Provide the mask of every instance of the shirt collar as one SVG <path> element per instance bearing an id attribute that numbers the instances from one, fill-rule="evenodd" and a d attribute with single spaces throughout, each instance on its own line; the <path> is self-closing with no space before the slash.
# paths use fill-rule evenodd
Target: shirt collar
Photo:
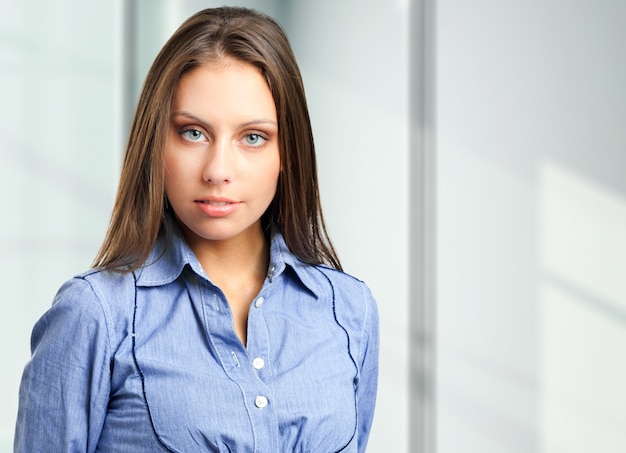
<path id="1" fill-rule="evenodd" d="M 178 278 L 184 269 L 188 264 L 197 274 L 206 278 L 204 271 L 184 238 L 176 220 L 171 216 L 167 216 L 165 224 L 146 262 L 137 272 L 137 286 L 158 286 L 170 283 Z"/>
<path id="2" fill-rule="evenodd" d="M 172 216 L 168 216 L 164 228 L 144 265 L 137 272 L 137 286 L 161 286 L 172 282 L 178 278 L 186 266 L 190 267 L 194 273 L 205 279 L 209 279 L 196 257 L 184 238 L 176 220 Z M 312 266 L 301 261 L 288 248 L 282 235 L 275 226 L 271 230 L 270 261 L 268 272 L 268 278 L 270 282 L 284 274 L 287 268 L 293 269 L 293 273 L 304 286 L 317 298 L 321 287 L 312 274 Z"/>
<path id="3" fill-rule="evenodd" d="M 270 263 L 268 271 L 268 277 L 271 281 L 278 276 L 284 273 L 288 267 L 294 271 L 294 273 L 300 281 L 314 296 L 318 297 L 320 289 L 320 284 L 312 277 L 312 266 L 303 262 L 290 251 L 282 235 L 276 227 L 272 227 L 271 238 L 270 259 Z"/>

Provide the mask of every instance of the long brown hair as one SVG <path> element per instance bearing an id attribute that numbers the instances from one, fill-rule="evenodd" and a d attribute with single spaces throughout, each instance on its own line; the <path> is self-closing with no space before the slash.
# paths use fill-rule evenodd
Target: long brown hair
<path id="1" fill-rule="evenodd" d="M 93 267 L 124 271 L 134 270 L 144 264 L 166 221 L 164 146 L 170 118 L 172 96 L 182 75 L 204 64 L 227 57 L 253 65 L 264 75 L 274 99 L 278 118 L 281 168 L 276 194 L 262 219 L 265 227 L 272 223 L 278 227 L 291 251 L 303 261 L 313 264 L 326 264 L 341 270 L 341 264 L 326 230 L 320 203 L 314 142 L 301 75 L 287 37 L 281 27 L 270 16 L 237 6 L 201 10 L 182 24 L 160 51 L 146 77 L 131 126 L 116 199 L 107 233 Z"/>

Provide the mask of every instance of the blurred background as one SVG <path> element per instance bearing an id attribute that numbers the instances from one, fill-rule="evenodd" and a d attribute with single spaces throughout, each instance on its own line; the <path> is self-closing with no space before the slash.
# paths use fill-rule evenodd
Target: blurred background
<path id="1" fill-rule="evenodd" d="M 381 318 L 381 370 L 378 406 L 369 451 L 435 453 L 626 452 L 626 126 L 626 3 L 613 0 L 552 0 L 548 1 L 454 0 L 257 0 L 237 3 L 265 11 L 280 21 L 289 35 L 304 77 L 318 153 L 322 200 L 329 228 L 347 271 L 366 281 L 378 299 Z M 0 374 L 0 451 L 11 451 L 21 371 L 29 357 L 30 330 L 65 280 L 89 267 L 103 238 L 113 202 L 128 125 L 143 78 L 160 47 L 181 22 L 198 9 L 235 2 L 180 0 L 0 0 L 0 285 L 0 336 L 3 370 Z"/>

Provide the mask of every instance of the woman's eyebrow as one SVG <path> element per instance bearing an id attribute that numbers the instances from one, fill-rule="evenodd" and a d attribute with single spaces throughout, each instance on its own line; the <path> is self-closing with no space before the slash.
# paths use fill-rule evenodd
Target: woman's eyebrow
<path id="1" fill-rule="evenodd" d="M 275 120 L 263 118 L 258 118 L 260 119 L 256 119 L 248 121 L 247 121 L 238 125 L 241 128 L 255 125 L 264 124 L 268 124 L 276 126 L 277 124 Z"/>
<path id="2" fill-rule="evenodd" d="M 204 125 L 206 123 L 202 119 L 186 111 L 173 111 L 171 115 L 172 117 L 177 116 L 182 116 L 194 121 L 195 121 Z"/>
<path id="3" fill-rule="evenodd" d="M 244 122 L 237 125 L 238 128 L 242 128 L 256 125 L 267 124 L 277 126 L 277 122 L 273 119 L 260 117 L 261 118 L 249 120 Z M 204 126 L 208 126 L 210 124 L 198 117 L 186 111 L 174 111 L 171 116 L 182 116 L 189 119 L 199 123 Z"/>

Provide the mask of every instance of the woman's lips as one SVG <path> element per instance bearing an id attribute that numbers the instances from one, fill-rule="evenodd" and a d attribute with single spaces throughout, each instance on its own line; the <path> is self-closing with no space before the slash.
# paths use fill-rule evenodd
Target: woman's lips
<path id="1" fill-rule="evenodd" d="M 240 207 L 240 202 L 226 199 L 211 198 L 205 199 L 194 200 L 201 212 L 207 216 L 216 218 L 228 216 L 236 211 Z"/>

